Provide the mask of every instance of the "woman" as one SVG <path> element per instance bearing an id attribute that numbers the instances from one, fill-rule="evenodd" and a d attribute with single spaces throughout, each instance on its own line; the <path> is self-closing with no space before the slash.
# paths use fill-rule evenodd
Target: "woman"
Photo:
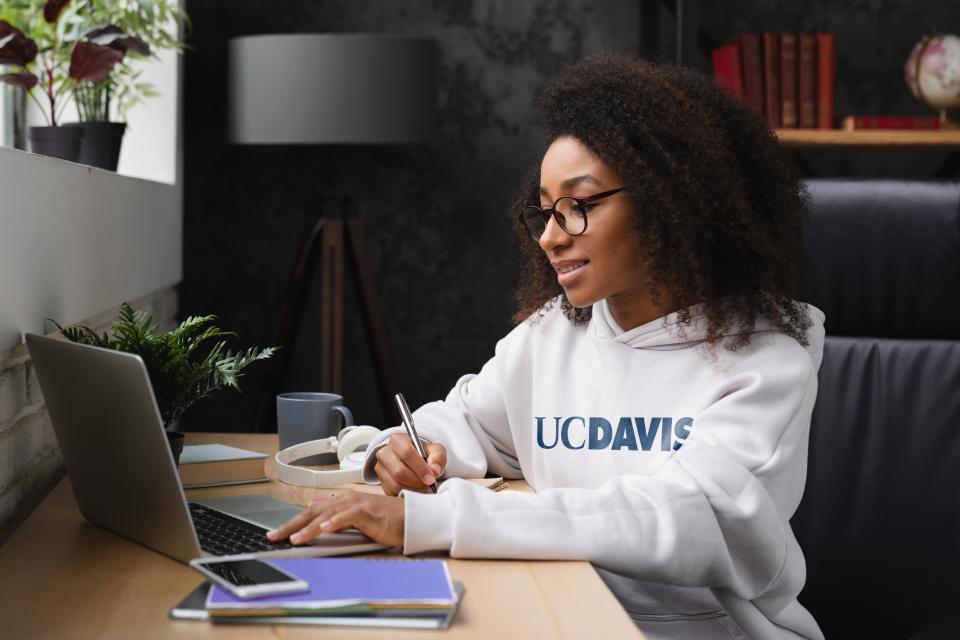
<path id="1" fill-rule="evenodd" d="M 796 301 L 804 208 L 798 180 L 772 135 L 757 117 L 719 92 L 710 79 L 687 70 L 652 65 L 624 55 L 598 53 L 572 66 L 545 87 L 538 100 L 550 143 L 514 205 L 521 250 L 518 323 L 478 374 L 463 376 L 444 401 L 423 405 L 414 415 L 430 457 L 424 463 L 400 428 L 386 429 L 368 450 L 366 478 L 382 482 L 386 496 L 343 494 L 316 504 L 269 537 L 303 543 L 319 533 L 354 526 L 380 542 L 402 546 L 405 553 L 448 549 L 453 556 L 589 560 L 649 638 L 821 638 L 817 623 L 796 599 L 805 579 L 804 559 L 787 522 L 799 503 L 805 479 L 808 434 L 823 343 L 822 312 Z M 456 479 L 443 483 L 437 496 L 424 491 L 436 478 L 478 478 L 488 473 L 527 480 L 538 493 L 492 492 Z"/>

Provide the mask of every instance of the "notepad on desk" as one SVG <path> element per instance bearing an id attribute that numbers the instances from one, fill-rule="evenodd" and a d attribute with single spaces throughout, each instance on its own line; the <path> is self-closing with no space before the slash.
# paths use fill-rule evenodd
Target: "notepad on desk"
<path id="1" fill-rule="evenodd" d="M 307 582 L 311 586 L 308 592 L 267 596 L 251 599 L 240 599 L 215 584 L 207 596 L 206 609 L 211 618 L 247 616 L 402 616 L 432 618 L 443 618 L 458 605 L 457 594 L 444 561 L 431 559 L 353 558 L 275 558 L 268 562 Z"/>
<path id="2" fill-rule="evenodd" d="M 195 488 L 261 482 L 268 482 L 265 472 L 265 464 L 266 454 L 221 444 L 185 445 L 180 456 L 178 471 L 184 488 Z"/>
<path id="3" fill-rule="evenodd" d="M 352 615 L 343 614 L 313 615 L 258 616 L 252 615 L 210 616 L 206 608 L 206 603 L 212 583 L 204 582 L 169 611 L 170 618 L 176 620 L 209 621 L 219 624 L 276 625 L 343 626 L 419 629 L 439 630 L 449 628 L 457 612 L 457 607 L 462 600 L 465 592 L 464 584 L 454 579 L 453 584 L 457 598 L 457 606 L 446 610 L 441 614 L 432 611 L 426 618 L 421 611 L 415 616 L 406 615 L 404 611 L 387 609 L 366 614 Z"/>

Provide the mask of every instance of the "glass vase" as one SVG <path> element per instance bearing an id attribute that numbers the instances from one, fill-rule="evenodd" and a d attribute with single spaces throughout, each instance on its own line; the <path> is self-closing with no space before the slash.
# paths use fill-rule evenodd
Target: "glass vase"
<path id="1" fill-rule="evenodd" d="M 22 88 L 6 84 L 0 84 L 2 90 L 3 112 L 4 116 L 2 124 L 2 137 L 0 141 L 3 145 L 22 150 L 27 150 L 27 128 L 26 124 L 27 102 L 27 97 Z"/>

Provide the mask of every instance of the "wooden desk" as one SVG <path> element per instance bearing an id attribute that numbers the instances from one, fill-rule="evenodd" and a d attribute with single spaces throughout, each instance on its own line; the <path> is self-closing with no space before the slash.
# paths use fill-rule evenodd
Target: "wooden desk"
<path id="1" fill-rule="evenodd" d="M 449 560 L 451 575 L 466 585 L 466 595 L 452 627 L 447 632 L 284 626 L 215 626 L 204 622 L 170 621 L 167 611 L 202 581 L 197 574 L 182 564 L 83 521 L 65 477 L 0 549 L 0 636 L 7 638 L 129 638 L 140 640 L 187 637 L 244 639 L 251 638 L 386 638 L 446 640 L 500 638 L 643 638 L 639 631 L 587 562 Z M 188 498 L 258 491 L 299 504 L 331 491 L 286 486 L 274 480 L 270 483 L 188 491 Z M 221 442 L 270 453 L 277 449 L 276 434 L 189 434 L 188 443 Z M 527 490 L 522 483 L 511 482 L 511 489 Z M 267 466 L 269 476 L 274 478 L 272 458 Z M 377 487 L 350 486 L 379 491 Z"/>

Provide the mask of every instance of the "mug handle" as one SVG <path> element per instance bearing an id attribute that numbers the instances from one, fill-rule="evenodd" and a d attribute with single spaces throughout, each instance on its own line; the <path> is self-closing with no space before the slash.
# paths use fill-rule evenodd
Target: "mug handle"
<path id="1" fill-rule="evenodd" d="M 340 405 L 332 406 L 332 410 L 341 414 L 343 422 L 342 426 L 337 431 L 338 434 L 345 427 L 354 425 L 354 420 L 351 411 L 347 407 Z"/>

